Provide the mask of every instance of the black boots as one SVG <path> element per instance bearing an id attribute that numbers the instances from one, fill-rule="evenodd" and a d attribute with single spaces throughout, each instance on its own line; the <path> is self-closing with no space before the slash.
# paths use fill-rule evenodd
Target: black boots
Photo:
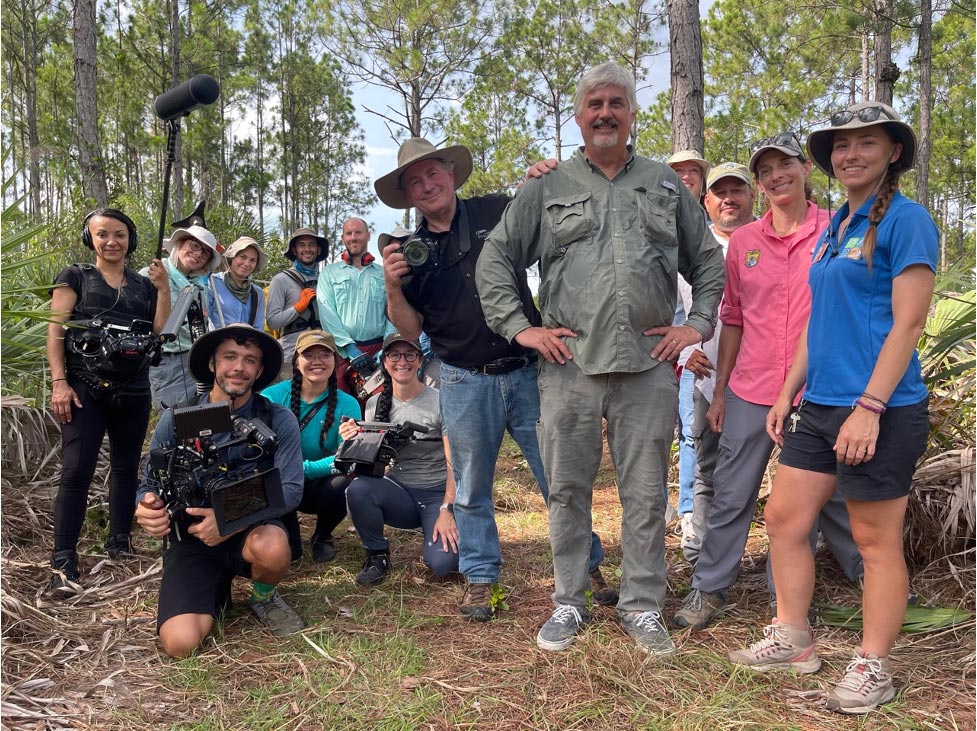
<path id="1" fill-rule="evenodd" d="M 382 550 L 378 551 L 368 551 L 362 570 L 357 574 L 356 579 L 357 583 L 364 586 L 373 585 L 382 581 L 391 568 L 390 555 L 389 550 Z"/>
<path id="2" fill-rule="evenodd" d="M 70 550 L 53 551 L 51 559 L 51 566 L 54 571 L 47 590 L 52 594 L 62 597 L 68 597 L 78 593 L 79 589 L 77 582 L 80 578 L 77 562 L 77 555 L 75 551 Z"/>

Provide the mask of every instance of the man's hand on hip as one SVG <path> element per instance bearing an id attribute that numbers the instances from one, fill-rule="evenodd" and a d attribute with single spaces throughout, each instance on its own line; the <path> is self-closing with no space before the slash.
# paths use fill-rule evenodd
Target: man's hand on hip
<path id="1" fill-rule="evenodd" d="M 572 355 L 563 338 L 568 337 L 577 337 L 576 333 L 566 328 L 529 327 L 519 332 L 513 340 L 524 347 L 536 350 L 550 363 L 556 362 L 560 364 L 565 364 L 566 360 L 572 360 Z"/>
<path id="2" fill-rule="evenodd" d="M 650 353 L 651 357 L 659 361 L 675 361 L 684 348 L 702 340 L 702 335 L 688 324 L 679 326 L 663 326 L 646 329 L 642 332 L 646 336 L 659 335 L 663 338 Z"/>

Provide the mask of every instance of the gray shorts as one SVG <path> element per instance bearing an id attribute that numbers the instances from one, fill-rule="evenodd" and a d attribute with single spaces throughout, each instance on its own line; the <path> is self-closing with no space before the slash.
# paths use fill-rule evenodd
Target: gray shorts
<path id="1" fill-rule="evenodd" d="M 161 360 L 160 365 L 149 368 L 149 377 L 151 389 L 153 407 L 159 411 L 190 400 L 194 397 L 197 385 L 188 368 L 188 352 L 181 353 L 164 353 Z"/>

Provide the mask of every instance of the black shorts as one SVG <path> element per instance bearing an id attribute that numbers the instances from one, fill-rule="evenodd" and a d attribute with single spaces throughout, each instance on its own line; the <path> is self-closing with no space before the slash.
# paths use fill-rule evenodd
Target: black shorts
<path id="1" fill-rule="evenodd" d="M 163 556 L 163 571 L 159 593 L 157 629 L 167 620 L 180 614 L 208 614 L 219 620 L 231 606 L 231 585 L 235 576 L 251 578 L 251 564 L 243 559 L 244 542 L 254 527 L 233 536 L 217 546 L 208 546 L 195 538 L 190 537 L 183 541 L 170 540 L 169 545 Z M 270 520 L 263 524 L 276 525 L 285 530 L 280 520 Z"/>
<path id="2" fill-rule="evenodd" d="M 796 424 L 796 431 L 785 430 L 784 443 L 779 462 L 793 468 L 837 475 L 837 490 L 846 498 L 867 501 L 879 501 L 902 497 L 909 494 L 916 463 L 925 449 L 929 434 L 928 399 L 915 404 L 901 407 L 890 407 L 881 416 L 875 455 L 871 460 L 852 467 L 839 461 L 833 448 L 840 428 L 852 412 L 852 408 L 828 406 L 802 401 L 797 410 L 800 417 Z"/>

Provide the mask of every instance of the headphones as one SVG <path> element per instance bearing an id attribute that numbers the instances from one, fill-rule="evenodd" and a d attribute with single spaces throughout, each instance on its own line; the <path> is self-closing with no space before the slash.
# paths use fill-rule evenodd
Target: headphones
<path id="1" fill-rule="evenodd" d="M 138 242 L 136 225 L 130 218 L 119 210 L 111 208 L 98 208 L 87 214 L 83 221 L 81 236 L 82 243 L 90 249 L 94 249 L 92 237 L 88 227 L 89 220 L 97 216 L 102 216 L 118 220 L 126 226 L 129 234 L 127 256 L 131 255 L 135 250 Z"/>
<path id="2" fill-rule="evenodd" d="M 364 267 L 375 261 L 373 254 L 367 251 L 361 256 L 361 263 Z M 343 262 L 347 264 L 351 264 L 351 258 L 347 250 L 344 250 L 341 255 Z"/>

